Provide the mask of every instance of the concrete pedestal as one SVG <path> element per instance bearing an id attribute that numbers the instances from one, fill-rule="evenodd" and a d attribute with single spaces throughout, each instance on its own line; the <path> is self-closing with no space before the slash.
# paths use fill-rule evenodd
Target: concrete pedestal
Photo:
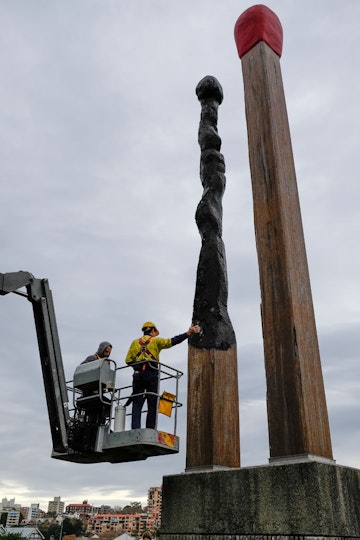
<path id="1" fill-rule="evenodd" d="M 264 537 L 269 538 L 283 539 L 291 537 L 297 540 L 328 537 L 337 538 L 360 538 L 360 470 L 316 461 L 303 462 L 204 472 L 194 472 L 164 477 L 163 484 L 161 540 L 210 540 L 214 539 L 241 540 L 260 540 Z"/>

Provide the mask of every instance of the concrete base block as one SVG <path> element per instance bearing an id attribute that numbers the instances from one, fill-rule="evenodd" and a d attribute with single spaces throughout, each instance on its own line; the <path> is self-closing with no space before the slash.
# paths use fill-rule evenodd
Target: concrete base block
<path id="1" fill-rule="evenodd" d="M 329 536 L 339 538 L 360 538 L 360 470 L 327 463 L 309 461 L 301 463 L 275 464 L 265 466 L 202 472 L 188 472 L 183 474 L 163 477 L 161 540 L 260 540 L 264 536 L 274 539 L 286 539 L 290 537 L 300 539 L 317 539 Z"/>

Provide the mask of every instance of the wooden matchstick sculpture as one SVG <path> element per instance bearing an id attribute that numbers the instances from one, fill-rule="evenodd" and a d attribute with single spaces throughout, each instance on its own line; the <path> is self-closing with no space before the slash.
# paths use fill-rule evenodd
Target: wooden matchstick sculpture
<path id="1" fill-rule="evenodd" d="M 192 335 L 189 340 L 188 369 L 187 454 L 186 469 L 212 469 L 220 467 L 240 467 L 240 455 L 238 395 L 236 339 L 227 311 L 228 288 L 225 250 L 222 238 L 222 199 L 225 188 L 225 169 L 224 156 L 220 153 L 221 141 L 217 129 L 218 107 L 223 99 L 222 87 L 214 77 L 207 76 L 199 82 L 196 92 L 202 108 L 198 139 L 201 151 L 200 168 L 200 176 L 204 191 L 196 212 L 196 222 L 201 236 L 202 244 L 199 259 L 193 313 L 193 321 L 202 326 L 202 333 Z"/>
<path id="2" fill-rule="evenodd" d="M 245 11 L 239 18 L 235 26 L 235 39 L 242 65 L 254 210 L 254 216 L 262 302 L 261 307 L 267 387 L 267 399 L 270 454 L 271 459 L 299 456 L 299 459 L 311 459 L 315 455 L 332 461 L 332 449 L 308 268 L 288 121 L 279 59 L 282 51 L 282 27 L 276 15 L 264 5 L 256 5 Z"/>

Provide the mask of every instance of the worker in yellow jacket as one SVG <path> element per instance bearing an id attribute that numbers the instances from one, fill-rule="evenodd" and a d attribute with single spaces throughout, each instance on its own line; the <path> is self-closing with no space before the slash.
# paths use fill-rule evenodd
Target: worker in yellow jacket
<path id="1" fill-rule="evenodd" d="M 147 411 L 146 427 L 155 429 L 156 423 L 156 410 L 159 378 L 158 363 L 161 350 L 169 348 L 186 340 L 191 334 L 200 332 L 200 326 L 197 325 L 189 327 L 188 331 L 172 338 L 163 338 L 159 337 L 159 331 L 154 323 L 147 321 L 142 326 L 143 336 L 132 341 L 125 360 L 128 365 L 132 365 L 134 370 L 133 379 L 132 400 L 133 404 L 132 413 L 132 429 L 141 428 L 141 412 L 145 399 L 147 399 L 148 413 Z"/>

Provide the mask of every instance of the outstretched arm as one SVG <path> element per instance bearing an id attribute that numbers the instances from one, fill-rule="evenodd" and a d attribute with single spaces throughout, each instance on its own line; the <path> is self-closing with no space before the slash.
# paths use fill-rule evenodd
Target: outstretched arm
<path id="1" fill-rule="evenodd" d="M 199 333 L 201 329 L 199 325 L 195 325 L 189 327 L 188 331 L 184 333 L 171 338 L 171 342 L 172 346 L 179 344 L 188 338 L 191 334 L 198 333 Z"/>

